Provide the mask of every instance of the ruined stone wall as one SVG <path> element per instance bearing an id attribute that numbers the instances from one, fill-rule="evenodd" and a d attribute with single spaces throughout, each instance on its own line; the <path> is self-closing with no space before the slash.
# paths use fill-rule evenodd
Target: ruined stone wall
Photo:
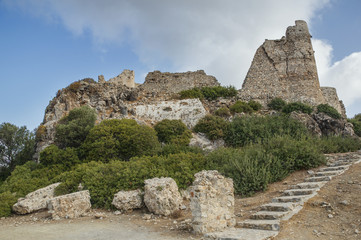
<path id="1" fill-rule="evenodd" d="M 123 72 L 116 77 L 112 78 L 108 80 L 109 83 L 122 84 L 130 88 L 134 88 L 136 87 L 134 79 L 134 71 L 130 70 L 124 70 Z M 104 80 L 104 77 L 103 78 Z"/>
<path id="2" fill-rule="evenodd" d="M 140 87 L 143 90 L 148 92 L 163 93 L 178 93 L 178 92 L 196 87 L 215 86 L 220 86 L 216 78 L 212 76 L 208 75 L 202 70 L 199 70 L 194 72 L 174 73 L 155 71 L 151 72 L 146 76 L 145 81 Z"/>
<path id="3" fill-rule="evenodd" d="M 337 93 L 335 88 L 331 87 L 321 87 L 321 90 L 326 103 L 333 107 L 345 118 L 346 118 L 346 111 L 343 102 L 339 100 Z"/>

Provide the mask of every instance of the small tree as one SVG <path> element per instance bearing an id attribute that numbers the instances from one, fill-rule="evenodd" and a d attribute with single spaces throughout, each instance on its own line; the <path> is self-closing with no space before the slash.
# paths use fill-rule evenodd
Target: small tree
<path id="1" fill-rule="evenodd" d="M 223 138 L 229 124 L 226 120 L 218 116 L 208 115 L 201 119 L 200 119 L 193 129 L 195 133 L 196 132 L 204 133 L 210 140 L 214 140 L 218 139 Z"/>
<path id="2" fill-rule="evenodd" d="M 82 144 L 89 132 L 94 126 L 96 120 L 96 116 L 95 111 L 91 108 L 87 106 L 82 106 L 82 107 L 71 110 L 68 115 L 61 119 L 56 127 L 55 141 L 57 145 L 61 148 L 72 147 L 78 147 Z"/>
<path id="3" fill-rule="evenodd" d="M 8 123 L 2 123 L 0 126 L 0 172 L 1 174 L 0 179 L 5 179 L 15 167 L 16 165 L 20 165 L 32 159 L 34 152 L 35 141 L 33 133 L 27 130 L 25 126 L 21 127 L 20 128 L 12 124 Z"/>

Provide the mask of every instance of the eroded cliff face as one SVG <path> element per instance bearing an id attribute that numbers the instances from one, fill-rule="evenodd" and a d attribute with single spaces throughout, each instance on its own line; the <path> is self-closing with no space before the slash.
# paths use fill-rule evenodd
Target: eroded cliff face
<path id="1" fill-rule="evenodd" d="M 247 100 L 256 100 L 265 105 L 274 98 L 278 97 L 283 99 L 288 102 L 294 102 L 298 101 L 315 106 L 322 103 L 328 103 L 345 116 L 344 108 L 338 99 L 335 89 L 326 89 L 322 91 L 319 82 L 314 54 L 311 41 L 311 37 L 306 21 L 297 20 L 295 26 L 287 27 L 286 36 L 278 40 L 266 40 L 257 50 L 240 92 L 240 98 Z"/>
<path id="2" fill-rule="evenodd" d="M 153 77 L 152 83 L 147 82 L 138 86 L 134 82 L 134 72 L 129 70 L 125 70 L 120 75 L 107 81 L 100 75 L 97 82 L 92 79 L 85 79 L 73 83 L 63 89 L 58 91 L 57 95 L 52 99 L 46 109 L 44 118 L 41 128 L 43 133 L 37 144 L 36 158 L 40 157 L 38 153 L 54 142 L 55 132 L 56 125 L 60 119 L 68 114 L 71 109 L 85 105 L 89 106 L 95 110 L 97 114 L 97 123 L 107 119 L 120 119 L 127 118 L 134 119 L 141 123 L 152 125 L 164 119 L 181 119 L 190 129 L 194 126 L 200 118 L 204 117 L 208 112 L 199 99 L 192 99 L 178 100 L 172 99 L 168 94 L 161 94 L 162 90 L 167 90 L 173 93 L 176 91 L 170 91 L 172 85 L 176 79 L 180 79 L 176 84 L 178 89 L 186 90 L 198 86 L 209 86 L 219 85 L 218 81 L 212 76 L 208 76 L 202 71 L 172 74 L 168 73 L 162 74 L 156 73 L 157 77 Z M 162 89 L 156 86 L 163 86 Z M 189 83 L 194 81 L 194 85 Z"/>

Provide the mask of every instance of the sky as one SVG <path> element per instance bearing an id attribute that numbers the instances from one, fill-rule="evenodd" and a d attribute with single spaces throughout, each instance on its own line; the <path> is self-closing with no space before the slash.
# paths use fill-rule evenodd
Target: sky
<path id="1" fill-rule="evenodd" d="M 292 26 L 296 20 L 301 19 L 307 21 L 312 38 L 321 86 L 336 87 L 340 99 L 345 103 L 348 118 L 361 112 L 361 26 L 361 1 L 357 0 L 186 0 L 179 1 L 165 0 L 0 0 L 0 123 L 9 122 L 18 126 L 26 126 L 31 130 L 35 128 L 42 122 L 46 106 L 55 95 L 58 89 L 64 88 L 74 81 L 89 77 L 95 79 L 101 74 L 107 79 L 117 76 L 125 69 L 135 70 L 136 82 L 142 83 L 147 73 L 156 70 L 167 72 L 182 72 L 203 69 L 208 74 L 215 76 L 223 86 L 232 85 L 240 89 L 257 48 L 267 39 L 279 39 L 284 36 L 287 26 Z"/>

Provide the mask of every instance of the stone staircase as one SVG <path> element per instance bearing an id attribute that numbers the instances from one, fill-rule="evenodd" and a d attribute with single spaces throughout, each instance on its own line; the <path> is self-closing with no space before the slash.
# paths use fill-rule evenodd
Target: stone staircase
<path id="1" fill-rule="evenodd" d="M 348 157 L 329 158 L 326 167 L 320 169 L 314 173 L 311 172 L 310 177 L 306 178 L 303 183 L 291 186 L 281 194 L 281 196 L 275 198 L 269 203 L 260 206 L 260 210 L 249 217 L 251 218 L 237 223 L 235 228 L 228 229 L 222 232 L 217 232 L 205 234 L 205 239 L 230 240 L 263 240 L 268 239 L 277 235 L 280 229 L 280 222 L 288 220 L 302 209 L 305 202 L 316 195 L 321 188 L 334 177 L 341 174 L 349 168 L 352 164 L 361 162 L 360 155 L 356 154 L 350 158 Z"/>

